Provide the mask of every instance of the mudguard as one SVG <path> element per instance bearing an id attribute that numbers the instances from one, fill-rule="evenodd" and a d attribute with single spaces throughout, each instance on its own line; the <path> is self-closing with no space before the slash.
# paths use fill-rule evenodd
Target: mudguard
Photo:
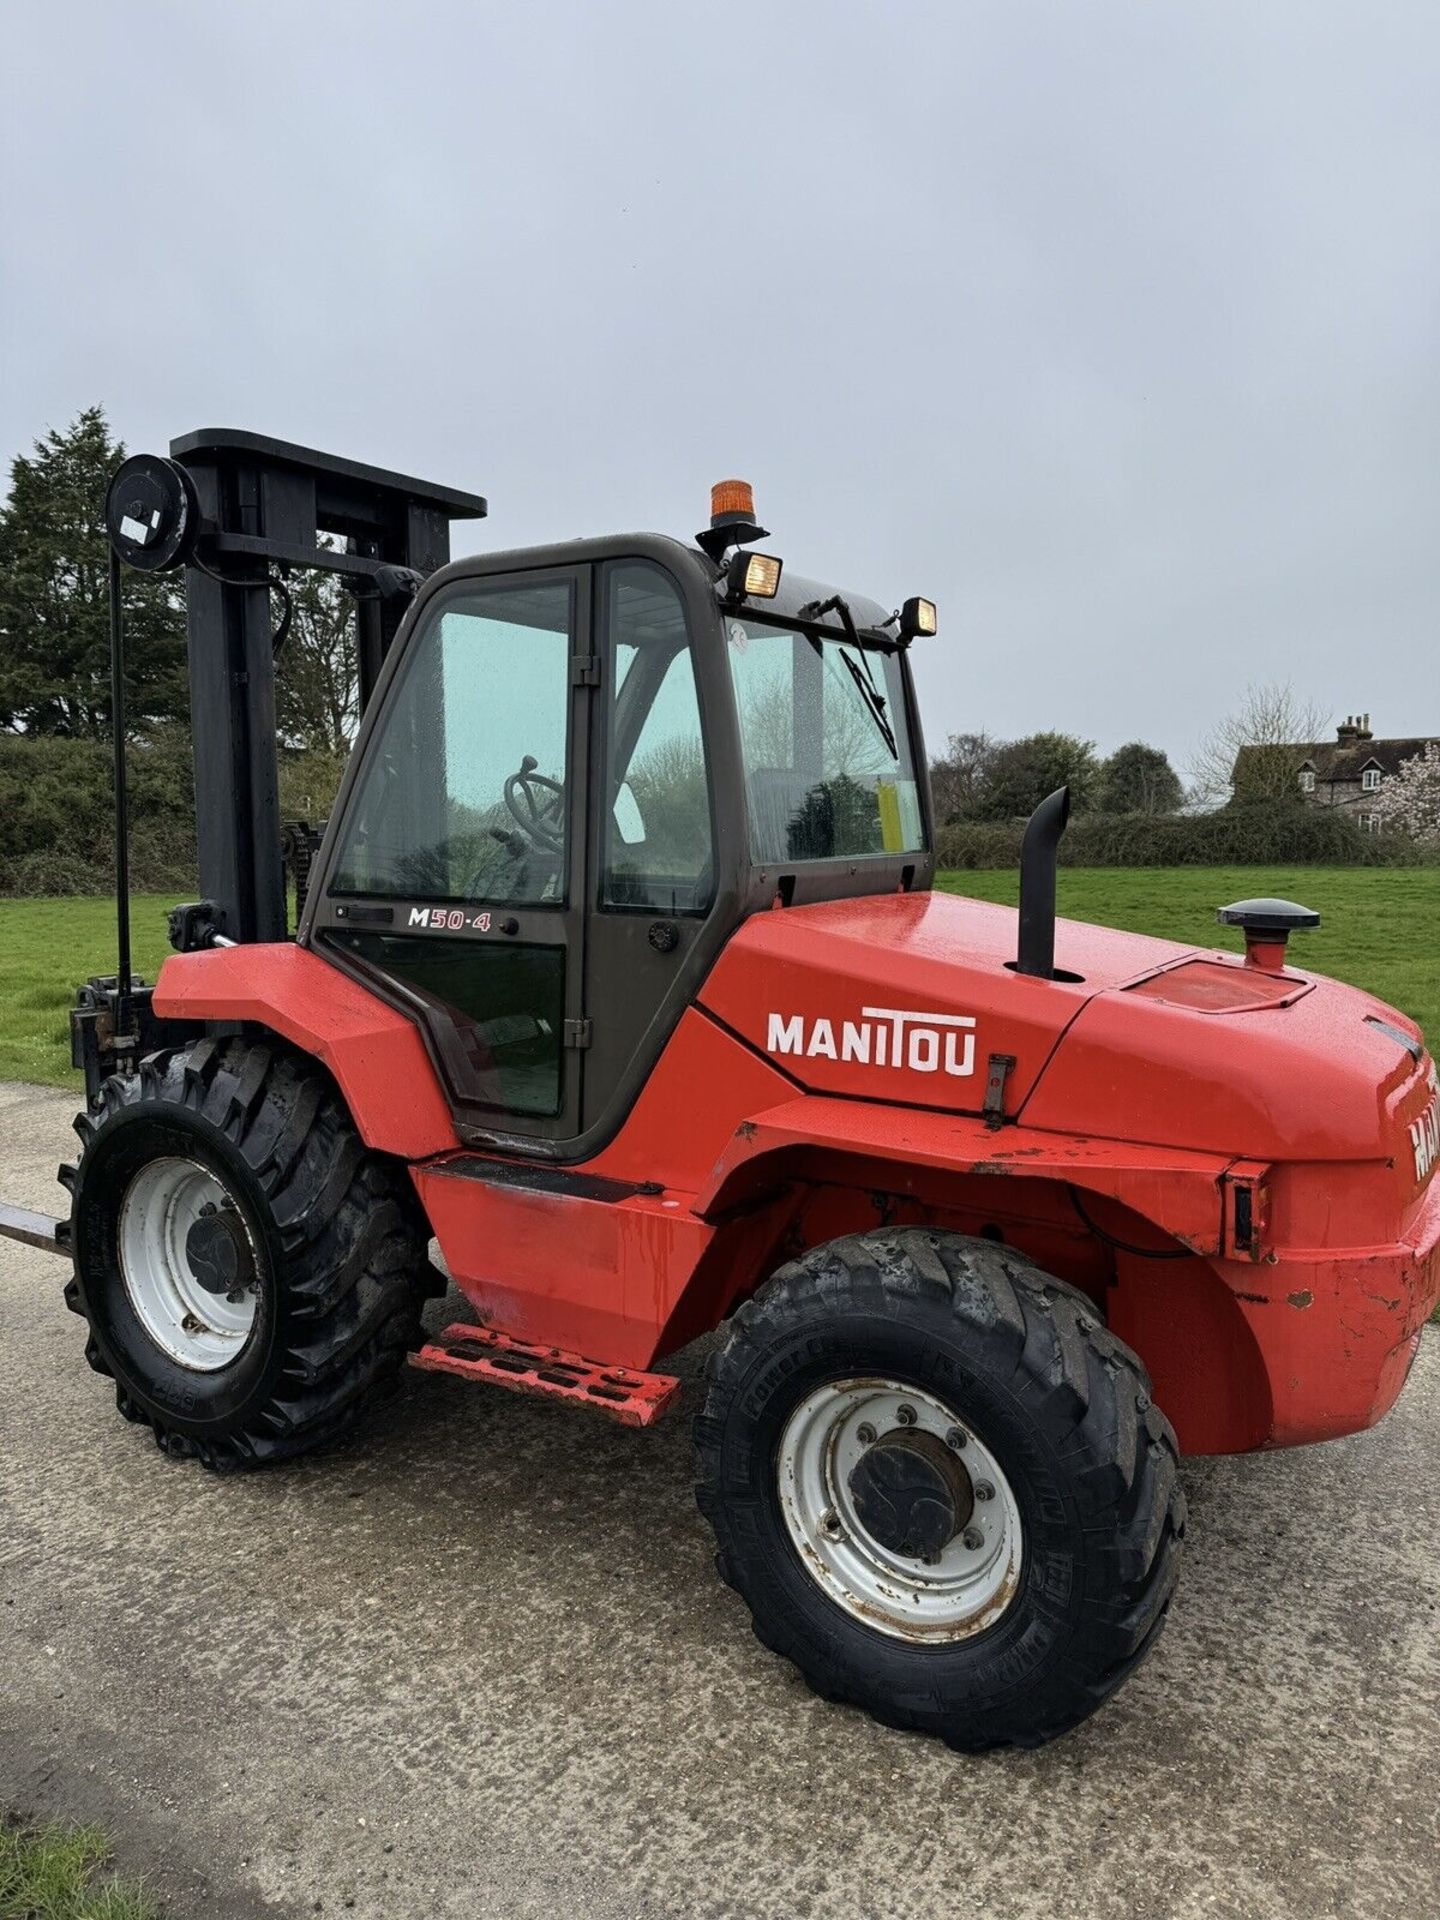
<path id="1" fill-rule="evenodd" d="M 252 1022 L 267 1027 L 323 1063 L 335 1079 L 366 1145 L 408 1160 L 427 1158 L 459 1147 L 446 1097 L 415 1025 L 312 952 L 287 942 L 250 944 L 172 956 L 162 965 L 154 995 L 154 1010 L 165 1018 L 195 1022 Z"/>

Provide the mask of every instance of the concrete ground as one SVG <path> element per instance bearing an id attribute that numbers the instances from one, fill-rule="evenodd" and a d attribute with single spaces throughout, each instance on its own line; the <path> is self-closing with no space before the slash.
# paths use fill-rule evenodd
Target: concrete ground
<path id="1" fill-rule="evenodd" d="M 174 1920 L 347 1912 L 362 1916 L 944 1916 L 948 1917 L 1415 1916 L 1440 1912 L 1440 1329 L 1430 1332 L 1401 1405 L 1378 1432 L 1295 1454 L 1190 1464 L 1191 1542 L 1179 1597 L 1158 1652 L 1111 1704 L 1076 1734 L 1038 1753 L 967 1760 L 820 1702 L 752 1637 L 742 1605 L 713 1577 L 709 1538 L 693 1505 L 687 1420 L 631 1435 L 588 1415 L 418 1374 L 365 1437 L 337 1456 L 234 1481 L 166 1462 L 83 1364 L 81 1324 L 63 1309 L 59 1260 L 0 1241 L 0 1810 L 104 1820 L 118 1837 L 124 1866 L 150 1873 Z M 69 1095 L 0 1087 L 0 1196 L 51 1210 L 55 1161 L 71 1152 Z"/>

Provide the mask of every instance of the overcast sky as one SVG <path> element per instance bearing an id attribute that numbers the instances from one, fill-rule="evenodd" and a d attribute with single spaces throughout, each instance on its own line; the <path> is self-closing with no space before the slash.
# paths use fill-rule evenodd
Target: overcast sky
<path id="1" fill-rule="evenodd" d="M 488 494 L 492 515 L 459 544 L 504 545 L 638 526 L 691 535 L 716 477 L 750 477 L 774 548 L 801 570 L 894 602 L 919 591 L 940 602 L 942 633 L 915 653 L 931 747 L 957 729 L 1080 731 L 1107 749 L 1136 735 L 1162 743 L 1179 762 L 1248 681 L 1286 678 L 1328 712 L 1368 708 L 1382 733 L 1440 729 L 1440 17 L 1433 0 L 1135 0 L 950 0 L 940 5 L 435 4 L 418 0 L 247 0 L 246 5 L 7 0 L 0 10 L 0 457 L 99 400 L 133 451 L 202 425 L 252 428 Z"/>

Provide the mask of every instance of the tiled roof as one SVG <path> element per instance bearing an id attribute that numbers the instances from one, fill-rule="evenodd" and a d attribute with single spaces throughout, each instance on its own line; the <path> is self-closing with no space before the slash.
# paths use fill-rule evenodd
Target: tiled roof
<path id="1" fill-rule="evenodd" d="M 1365 766 L 1376 765 L 1384 774 L 1393 775 L 1404 761 L 1422 755 L 1429 741 L 1426 736 L 1398 739 L 1370 739 L 1351 744 L 1323 743 L 1312 746 L 1297 744 L 1292 747 L 1297 772 L 1303 768 L 1313 768 L 1319 783 L 1359 783 Z M 1267 748 L 1242 747 L 1237 755 L 1236 776 L 1247 758 L 1274 750 Z"/>

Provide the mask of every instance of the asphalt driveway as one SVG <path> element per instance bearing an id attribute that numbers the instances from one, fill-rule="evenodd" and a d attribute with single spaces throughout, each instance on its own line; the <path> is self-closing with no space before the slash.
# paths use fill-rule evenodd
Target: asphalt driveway
<path id="1" fill-rule="evenodd" d="M 1190 1551 L 1178 1601 L 1158 1652 L 1112 1704 L 1077 1733 L 1040 1753 L 967 1760 L 819 1702 L 752 1638 L 742 1606 L 712 1575 L 709 1537 L 694 1507 L 685 1413 L 649 1434 L 623 1433 L 591 1415 L 419 1374 L 363 1438 L 339 1455 L 234 1481 L 171 1463 L 115 1414 L 110 1387 L 83 1365 L 81 1324 L 63 1309 L 60 1260 L 0 1241 L 0 1809 L 102 1819 L 118 1834 L 125 1866 L 151 1873 L 175 1920 L 249 1915 L 470 1916 L 1009 1916 L 1416 1916 L 1440 1911 L 1440 1337 L 1431 1329 L 1401 1406 L 1376 1433 L 1292 1454 L 1189 1465 Z M 0 1197 L 51 1210 L 54 1164 L 73 1153 L 70 1095 L 0 1086 Z"/>

